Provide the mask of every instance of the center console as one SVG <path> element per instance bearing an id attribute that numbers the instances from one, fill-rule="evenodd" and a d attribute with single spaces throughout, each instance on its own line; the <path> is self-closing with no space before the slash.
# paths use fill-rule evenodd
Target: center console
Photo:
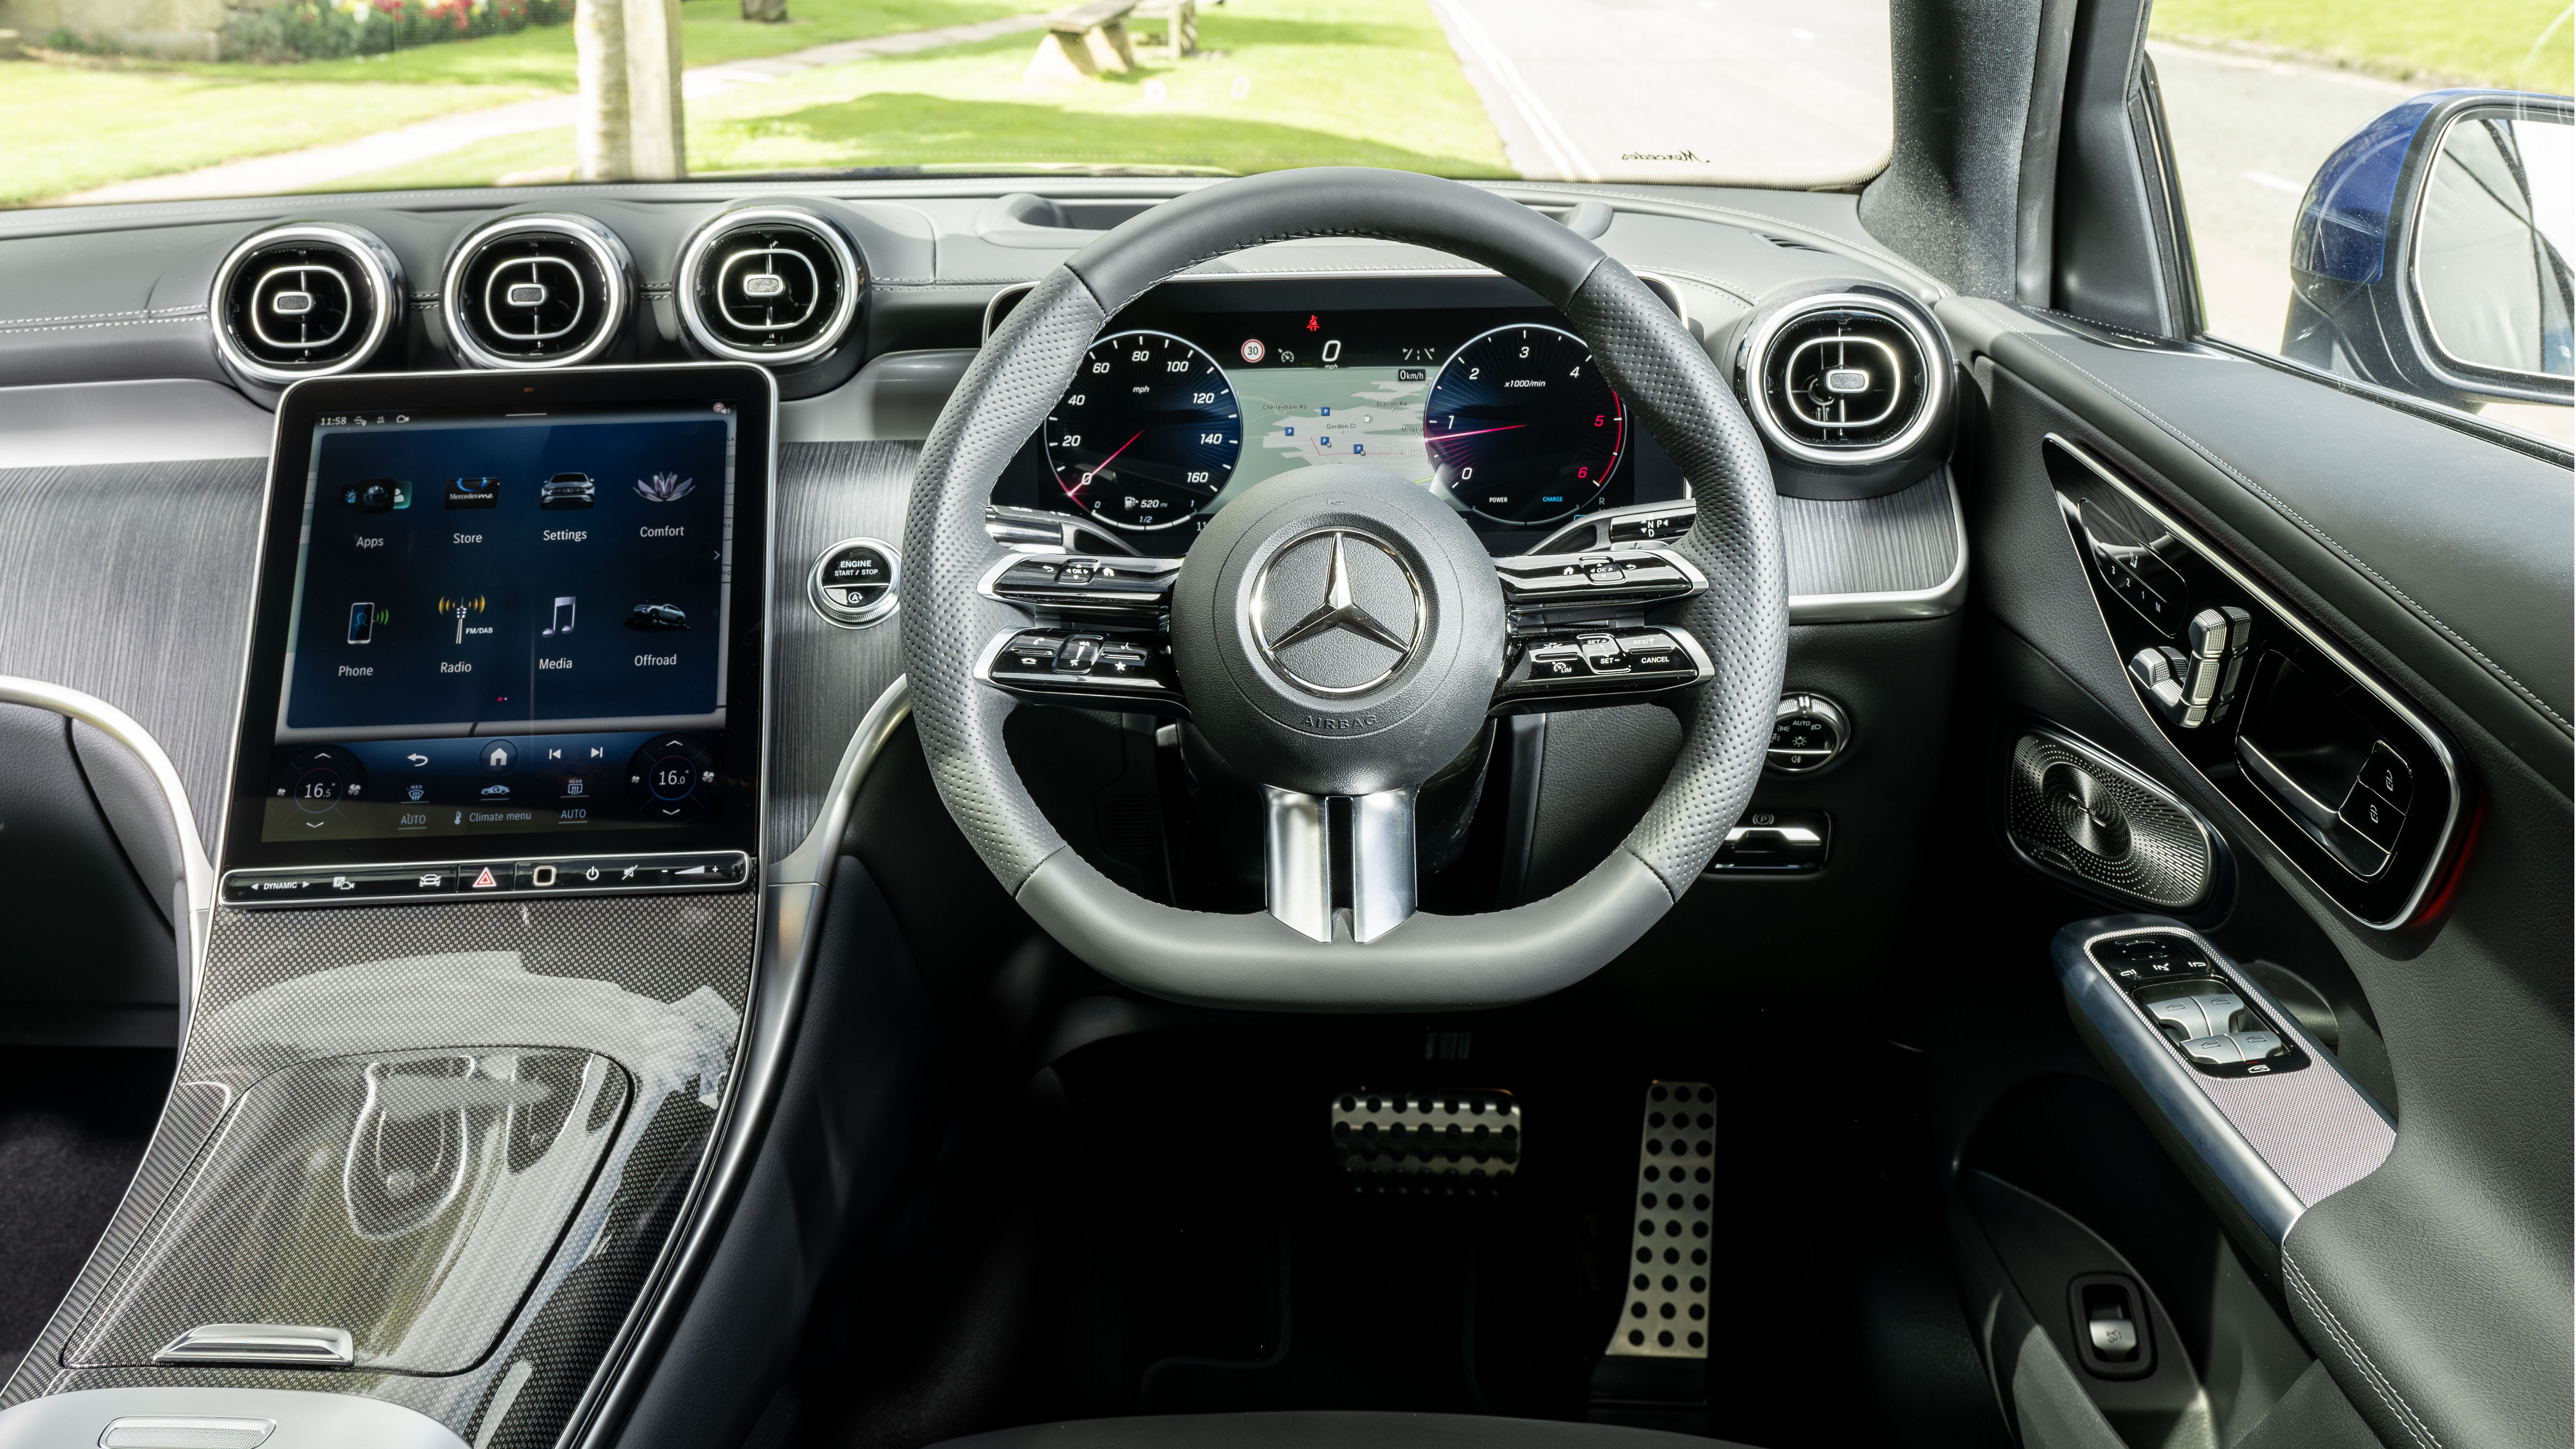
<path id="1" fill-rule="evenodd" d="M 596 1420 L 678 1267 L 771 1018 L 760 962 L 775 394 L 765 370 L 731 365 L 332 379 L 299 384 L 281 402 L 213 911 L 195 969 L 176 1087 L 131 1190 L 86 1269 L 0 1398 L 0 1446 L 28 1425 L 69 1425 L 84 1442 L 159 1445 L 155 1424 L 188 1420 L 206 1435 L 272 1425 L 274 1441 L 554 1446 Z"/>

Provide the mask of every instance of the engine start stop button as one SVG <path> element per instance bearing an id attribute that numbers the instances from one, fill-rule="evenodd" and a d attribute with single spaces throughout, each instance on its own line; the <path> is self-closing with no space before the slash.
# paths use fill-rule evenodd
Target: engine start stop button
<path id="1" fill-rule="evenodd" d="M 845 628 L 862 628 L 882 620 L 896 609 L 899 555 L 893 545 L 871 538 L 854 538 L 835 543 L 819 556 L 808 579 L 808 601 L 825 620 Z"/>

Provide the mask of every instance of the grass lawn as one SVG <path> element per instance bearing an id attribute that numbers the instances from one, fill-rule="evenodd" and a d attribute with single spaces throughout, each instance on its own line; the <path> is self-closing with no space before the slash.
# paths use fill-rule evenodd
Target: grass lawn
<path id="1" fill-rule="evenodd" d="M 2310 56 L 2400 80 L 2435 84 L 2456 81 L 2566 94 L 2576 82 L 2576 22 L 2568 21 L 2566 0 L 2157 0 L 2151 15 L 2151 35 L 2161 39 L 2241 42 Z"/>
<path id="2" fill-rule="evenodd" d="M 1237 0 L 1200 10 L 1200 56 L 1178 63 L 1148 61 L 1130 78 L 1033 89 L 1019 83 L 1036 41 L 1031 35 L 829 68 L 692 102 L 689 108 L 689 163 L 692 173 L 913 166 L 947 168 L 1136 165 L 1239 173 L 1309 164 L 1375 165 L 1459 176 L 1509 176 L 1497 135 L 1423 0 Z M 402 169 L 350 179 L 333 189 L 484 185 L 503 174 L 570 165 L 573 139 L 566 130 L 493 140 Z"/>
<path id="3" fill-rule="evenodd" d="M 508 102 L 535 93 L 524 87 L 481 85 L 370 86 L 341 81 L 309 81 L 292 72 L 255 83 L 158 71 L 78 69 L 25 61 L 0 61 L 0 139 L 8 158 L 0 167 L 0 208 L 135 177 L 181 171 L 242 157 L 340 141 L 454 111 Z"/>
<path id="4" fill-rule="evenodd" d="M 841 41 L 970 23 L 1022 12 L 1057 9 L 1063 0 L 789 0 L 790 19 L 778 24 L 744 23 L 736 0 L 685 0 L 681 7 L 684 65 L 692 66 L 781 53 Z M 577 90 L 573 27 L 568 22 L 468 41 L 425 45 L 378 55 L 282 66 L 241 63 L 186 63 L 172 67 L 194 74 L 247 78 L 293 77 L 400 84 L 468 84 L 521 86 L 563 91 Z"/>
<path id="5" fill-rule="evenodd" d="M 0 208 L 122 181 L 351 139 L 438 116 L 576 88 L 573 26 L 564 24 L 371 56 L 299 64 L 195 63 L 136 60 L 95 66 L 0 60 Z M 735 0 L 685 0 L 683 55 L 690 66 L 784 52 L 844 40 L 966 23 L 1055 7 L 1059 0 L 790 0 L 791 20 L 775 25 L 742 22 Z"/>

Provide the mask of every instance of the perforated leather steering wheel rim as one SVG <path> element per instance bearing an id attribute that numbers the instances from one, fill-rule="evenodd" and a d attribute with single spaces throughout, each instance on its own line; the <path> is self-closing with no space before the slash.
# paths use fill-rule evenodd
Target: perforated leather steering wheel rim
<path id="1" fill-rule="evenodd" d="M 1232 180 L 1155 207 L 1099 239 L 1044 277 L 986 343 L 932 430 L 915 476 L 905 535 L 901 617 L 917 727 L 934 783 L 961 830 L 1002 885 L 1054 939 L 1105 975 L 1156 996 L 1199 1004 L 1293 1010 L 1389 1011 L 1495 1006 L 1548 994 L 1617 957 L 1680 899 L 1748 803 L 1763 763 L 1784 669 L 1787 632 L 1785 572 L 1770 473 L 1761 443 L 1717 367 L 1662 302 L 1614 258 L 1536 211 L 1476 187 L 1411 173 L 1322 167 Z M 1010 762 L 1002 727 L 1015 701 L 976 679 L 975 662 L 995 634 L 1027 622 L 976 588 L 1001 552 L 983 522 L 999 474 L 1061 396 L 1104 323 L 1154 284 L 1218 255 L 1266 243 L 1318 236 L 1370 237 L 1425 246 L 1478 262 L 1528 286 L 1562 310 L 1613 386 L 1691 479 L 1698 519 L 1672 546 L 1708 579 L 1679 621 L 1706 647 L 1715 675 L 1674 704 L 1684 723 L 1683 748 L 1647 813 L 1602 864 L 1553 896 L 1508 910 L 1469 916 L 1417 915 L 1373 942 L 1309 940 L 1270 915 L 1197 913 L 1136 897 L 1081 859 L 1048 823 Z"/>

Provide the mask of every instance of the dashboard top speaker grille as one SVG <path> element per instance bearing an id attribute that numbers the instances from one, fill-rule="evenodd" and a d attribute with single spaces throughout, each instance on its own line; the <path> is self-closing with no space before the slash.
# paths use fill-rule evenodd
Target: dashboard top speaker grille
<path id="1" fill-rule="evenodd" d="M 486 368 L 529 369 L 564 367 L 594 360 L 613 346 L 635 290 L 629 253 L 613 232 L 589 218 L 563 214 L 525 214 L 500 219 L 468 234 L 451 253 L 441 290 L 451 346 L 461 362 Z"/>
<path id="2" fill-rule="evenodd" d="M 1743 389 L 1750 413 L 1772 446 L 1807 463 L 1856 468 L 1898 456 L 1920 443 L 1942 415 L 1949 386 L 1947 352 L 1924 320 L 1892 298 L 1857 292 L 1835 292 L 1803 298 L 1760 320 L 1747 343 Z"/>
<path id="3" fill-rule="evenodd" d="M 2221 855 L 2216 834 L 2187 807 L 2137 772 L 2083 743 L 2050 730 L 2024 729 L 2011 748 L 2007 768 L 2004 829 L 2015 850 L 2039 868 L 2130 904 L 2181 913 L 2194 911 L 2212 901 Z"/>
<path id="4" fill-rule="evenodd" d="M 700 229 L 683 248 L 676 291 L 683 322 L 694 345 L 713 357 L 789 367 L 822 358 L 841 344 L 863 300 L 868 279 L 853 244 L 841 227 L 813 210 L 794 205 L 764 205 L 723 212 Z"/>
<path id="5" fill-rule="evenodd" d="M 377 238 L 355 227 L 323 223 L 274 227 L 255 234 L 236 247 L 217 269 L 209 306 L 217 349 L 229 367 L 249 381 L 276 385 L 349 371 L 370 359 L 384 342 L 401 312 L 404 296 L 401 265 Z"/>

